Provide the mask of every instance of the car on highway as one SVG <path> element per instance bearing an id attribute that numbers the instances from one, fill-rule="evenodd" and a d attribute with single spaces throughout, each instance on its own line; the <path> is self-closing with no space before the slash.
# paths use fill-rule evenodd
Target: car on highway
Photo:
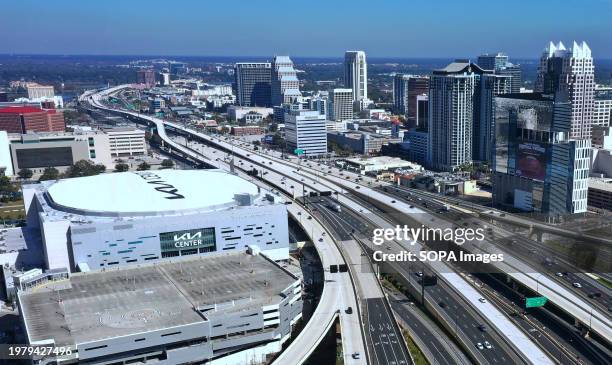
<path id="1" fill-rule="evenodd" d="M 352 354 L 352 358 L 355 359 L 360 359 L 360 354 L 357 352 L 356 352 Z"/>
<path id="2" fill-rule="evenodd" d="M 589 294 L 588 293 L 589 298 L 599 298 L 603 295 L 602 294 L 601 292 L 593 292 Z"/>
<path id="3" fill-rule="evenodd" d="M 353 312 L 352 308 L 350 305 L 345 311 L 346 314 L 352 314 Z"/>
<path id="4" fill-rule="evenodd" d="M 396 203 L 396 201 L 394 200 L 392 200 L 391 203 Z"/>
<path id="5" fill-rule="evenodd" d="M 563 273 L 559 272 L 558 271 L 555 275 L 558 277 L 563 277 L 564 276 Z"/>
<path id="6" fill-rule="evenodd" d="M 483 324 L 480 324 L 478 327 L 478 328 L 481 332 L 485 332 L 487 331 L 487 327 Z"/>
<path id="7" fill-rule="evenodd" d="M 323 242 L 323 238 L 319 238 L 319 242 Z"/>
<path id="8" fill-rule="evenodd" d="M 484 347 L 487 349 L 492 349 L 492 345 L 487 341 L 484 342 Z"/>
<path id="9" fill-rule="evenodd" d="M 445 302 L 441 301 L 437 304 L 442 308 L 446 308 L 446 306 L 447 306 Z"/>
<path id="10" fill-rule="evenodd" d="M 582 285 L 580 283 L 576 282 L 575 281 L 572 285 L 576 288 L 582 288 Z"/>
<path id="11" fill-rule="evenodd" d="M 486 303 L 486 299 L 485 299 L 481 297 L 481 298 L 478 299 L 478 301 L 482 303 Z"/>
<path id="12" fill-rule="evenodd" d="M 418 277 L 422 277 L 423 276 L 423 272 L 419 271 L 420 272 L 416 272 L 415 275 Z"/>
<path id="13" fill-rule="evenodd" d="M 483 344 L 481 342 L 477 342 L 479 343 L 476 343 L 476 347 L 480 350 L 483 350 L 484 348 Z"/>

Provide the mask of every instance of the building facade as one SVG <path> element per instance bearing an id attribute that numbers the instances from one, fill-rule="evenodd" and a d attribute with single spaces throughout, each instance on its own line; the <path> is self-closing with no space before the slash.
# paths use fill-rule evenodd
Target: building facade
<path id="1" fill-rule="evenodd" d="M 137 83 L 142 84 L 150 88 L 156 85 L 156 75 L 154 70 L 152 69 L 145 69 L 141 70 L 137 70 Z"/>
<path id="2" fill-rule="evenodd" d="M 327 153 L 327 141 L 326 118 L 317 111 L 294 110 L 285 114 L 285 135 L 287 147 L 290 151 L 301 150 L 305 156 L 313 156 L 322 155 Z"/>
<path id="3" fill-rule="evenodd" d="M 120 127 L 116 128 L 107 128 L 103 130 L 108 139 L 110 153 L 113 158 L 133 156 L 141 156 L 147 154 L 147 150 L 145 138 L 145 131 L 140 129 L 127 127 Z"/>
<path id="4" fill-rule="evenodd" d="M 495 146 L 494 174 L 492 180 L 494 203 L 500 206 L 552 215 L 560 215 L 585 212 L 587 207 L 588 183 L 591 141 L 586 139 L 577 140 L 571 139 L 571 104 L 562 98 L 555 99 L 552 94 L 531 93 L 502 95 L 495 98 L 496 137 Z"/>
<path id="5" fill-rule="evenodd" d="M 393 81 L 393 96 L 394 106 L 398 113 L 403 114 L 407 119 L 410 127 L 416 126 L 417 104 L 417 97 L 424 94 L 426 95 L 429 90 L 429 78 L 427 77 L 401 74 L 395 74 Z"/>
<path id="6" fill-rule="evenodd" d="M 591 139 L 591 126 L 593 121 L 594 99 L 595 89 L 593 60 L 590 49 L 585 42 L 578 44 L 574 41 L 572 49 L 567 50 L 561 41 L 556 45 L 550 42 L 544 51 L 540 59 L 535 91 L 546 93 L 563 93 L 571 104 L 571 130 L 570 139 Z"/>
<path id="7" fill-rule="evenodd" d="M 27 344 L 49 343 L 71 349 L 71 353 L 54 360 L 58 363 L 108 364 L 113 363 L 157 363 L 169 365 L 205 363 L 229 365 L 258 364 L 265 363 L 270 356 L 282 350 L 283 345 L 291 336 L 293 327 L 302 316 L 301 283 L 300 279 L 269 259 L 253 251 L 219 254 L 205 258 L 180 260 L 154 264 L 142 264 L 137 270 L 128 268 L 91 273 L 79 273 L 69 276 L 56 270 L 21 279 L 17 299 Z M 42 283 L 35 282 L 43 275 L 53 278 Z M 34 325 L 45 316 L 45 326 Z"/>
<path id="8" fill-rule="evenodd" d="M 612 117 L 612 87 L 608 87 L 598 86 L 595 90 L 594 104 L 592 125 L 597 126 L 606 127 L 611 125 L 610 121 Z"/>
<path id="9" fill-rule="evenodd" d="M 272 105 L 271 94 L 271 63 L 236 63 L 234 70 L 235 81 L 234 82 L 234 87 L 238 105 L 243 106 L 252 106 L 269 107 Z"/>
<path id="10" fill-rule="evenodd" d="M 340 121 L 353 119 L 353 98 L 352 89 L 337 89 L 330 90 L 328 102 L 329 106 L 328 111 L 329 113 L 328 118 L 333 121 Z"/>
<path id="11" fill-rule="evenodd" d="M 495 136 L 494 101 L 495 96 L 510 93 L 511 87 L 511 77 L 506 75 L 487 74 L 483 74 L 477 77 L 477 84 L 474 103 L 474 113 L 472 157 L 474 161 L 480 161 L 492 163 L 493 153 L 493 143 Z"/>
<path id="12" fill-rule="evenodd" d="M 485 54 L 478 56 L 477 63 L 482 69 L 496 71 L 500 70 L 505 67 L 508 62 L 508 55 L 501 53 L 495 54 Z"/>
<path id="13" fill-rule="evenodd" d="M 61 132 L 65 130 L 65 125 L 63 113 L 54 109 L 45 110 L 36 107 L 24 106 L 10 106 L 8 107 L 0 108 L 0 129 L 12 133 L 43 132 Z"/>
<path id="14" fill-rule="evenodd" d="M 278 106 L 285 103 L 292 103 L 296 97 L 301 96 L 299 89 L 299 81 L 297 77 L 297 73 L 294 68 L 293 61 L 287 56 L 275 56 L 271 65 L 271 97 L 273 106 Z"/>
<path id="15" fill-rule="evenodd" d="M 25 168 L 32 170 L 36 174 L 43 173 L 44 169 L 51 166 L 62 172 L 79 160 L 88 160 L 96 164 L 100 164 L 112 169 L 112 159 L 108 136 L 100 132 L 89 132 L 87 133 L 37 133 L 9 135 L 10 145 L 10 153 L 14 174 Z"/>
<path id="16" fill-rule="evenodd" d="M 364 51 L 345 51 L 344 70 L 344 84 L 346 88 L 350 88 L 352 91 L 353 102 L 362 104 L 368 100 L 367 83 L 367 66 L 366 55 Z"/>
<path id="17" fill-rule="evenodd" d="M 52 86 L 41 85 L 34 83 L 29 83 L 26 87 L 29 99 L 46 98 L 52 98 L 55 96 L 54 91 L 54 87 Z"/>
<path id="18" fill-rule="evenodd" d="M 477 75 L 484 72 L 478 66 L 468 62 L 458 61 L 450 64 L 444 69 L 434 71 L 430 79 L 429 96 L 429 120 L 428 124 L 429 142 L 429 149 L 428 154 L 430 161 L 431 167 L 437 170 L 452 171 L 464 164 L 472 162 L 472 147 L 474 112 L 474 95 L 479 81 Z"/>

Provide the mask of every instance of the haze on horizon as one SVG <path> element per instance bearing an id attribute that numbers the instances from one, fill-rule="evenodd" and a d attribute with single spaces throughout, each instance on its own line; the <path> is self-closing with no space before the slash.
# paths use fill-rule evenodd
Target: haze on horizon
<path id="1" fill-rule="evenodd" d="M 22 0 L 4 4 L 0 31 L 4 36 L 0 46 L 0 54 L 77 54 L 108 55 L 219 56 L 263 56 L 277 54 L 287 54 L 297 57 L 341 57 L 347 49 L 364 49 L 370 57 L 435 58 L 472 57 L 481 53 L 503 51 L 513 58 L 537 58 L 549 41 L 562 41 L 570 47 L 573 40 L 588 42 L 595 58 L 612 59 L 612 43 L 609 38 L 612 33 L 612 0 L 570 0 L 561 2 L 552 0 L 501 2 L 474 0 L 467 5 L 459 1 L 441 0 L 431 2 L 391 0 L 375 2 L 362 0 L 346 1 L 313 0 L 297 7 L 266 0 L 248 0 L 229 6 L 226 2 L 186 0 L 171 2 L 155 0 L 122 2 L 118 0 L 99 2 L 68 0 L 44 1 Z"/>

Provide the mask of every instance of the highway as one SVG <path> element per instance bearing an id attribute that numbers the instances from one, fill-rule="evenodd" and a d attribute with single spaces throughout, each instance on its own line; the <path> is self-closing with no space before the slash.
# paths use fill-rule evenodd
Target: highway
<path id="1" fill-rule="evenodd" d="M 402 294 L 396 293 L 389 300 L 391 306 L 406 326 L 418 334 L 424 347 L 423 351 L 429 352 L 428 361 L 439 364 L 469 364 L 470 362 L 450 339 L 438 329 L 436 325 L 430 321 L 422 318 L 415 313 L 415 308 L 397 299 Z M 363 252 L 353 235 L 368 233 L 372 228 L 369 223 L 347 208 L 338 213 L 329 207 L 337 203 L 330 198 L 317 197 L 308 199 L 309 205 L 315 207 L 310 209 L 314 214 L 323 217 L 333 229 L 338 241 L 349 251 L 353 251 L 361 263 L 352 265 L 358 266 L 358 270 L 371 272 L 372 268 L 368 258 L 358 253 Z M 389 324 L 379 323 L 383 316 L 379 308 L 384 304 L 375 302 L 381 300 L 377 298 L 371 298 L 367 308 L 372 311 L 371 318 L 377 319 L 376 323 L 370 323 L 372 346 L 376 347 L 383 344 L 376 339 L 379 330 L 389 328 Z M 386 333 L 387 337 L 394 334 Z M 385 317 L 385 321 L 392 320 Z"/>
<path id="2" fill-rule="evenodd" d="M 463 247 L 472 252 L 493 253 L 504 253 L 505 260 L 500 263 L 495 263 L 496 267 L 526 286 L 548 297 L 551 301 L 586 325 L 591 325 L 591 329 L 596 332 L 607 341 L 611 343 L 612 335 L 612 329 L 610 325 L 609 316 L 590 305 L 581 297 L 576 296 L 565 287 L 548 277 L 540 274 L 537 270 L 500 249 L 489 240 L 476 244 L 474 242 L 468 243 Z M 327 173 L 323 176 L 321 171 L 314 172 L 316 164 L 310 163 L 310 166 L 302 164 L 300 167 L 303 173 L 308 170 L 313 177 L 319 176 L 323 179 L 336 184 L 346 190 L 364 195 L 368 198 L 408 216 L 421 224 L 438 228 L 453 227 L 453 222 L 440 219 L 426 211 L 401 201 L 397 201 L 391 196 L 362 184 L 351 182 L 346 175 L 352 175 L 345 171 L 341 172 L 344 176 Z M 512 233 L 507 233 L 510 237 L 515 235 Z"/>
<path id="3" fill-rule="evenodd" d="M 343 360 L 345 364 L 364 364 L 365 344 L 360 320 L 357 312 L 349 314 L 344 310 L 349 307 L 357 308 L 357 302 L 352 281 L 348 273 L 331 273 L 329 269 L 330 265 L 338 265 L 346 263 L 341 254 L 323 226 L 315 220 L 304 220 L 299 218 L 308 213 L 298 204 L 287 205 L 289 213 L 302 225 L 305 232 L 310 235 L 324 266 L 324 285 L 320 300 L 315 311 L 301 332 L 296 336 L 288 347 L 274 360 L 273 364 L 277 365 L 294 364 L 301 364 L 308 358 L 334 323 L 335 319 L 339 317 L 342 331 Z M 172 141 L 166 134 L 163 125 L 157 130 L 163 140 L 174 148 L 192 156 L 196 160 L 216 165 L 220 168 L 231 169 L 228 165 L 218 161 L 204 160 L 203 156 Z M 100 103 L 101 94 L 95 94 L 93 102 L 94 106 L 103 109 L 110 109 Z M 242 172 L 240 175 L 256 183 L 260 183 Z M 113 92 L 106 90 L 106 94 Z"/>
<path id="4" fill-rule="evenodd" d="M 513 255 L 526 261 L 540 273 L 544 273 L 578 295 L 584 300 L 597 306 L 605 313 L 612 305 L 610 301 L 612 290 L 588 276 L 583 272 L 568 262 L 566 258 L 542 243 L 535 241 L 502 227 L 494 226 L 465 212 L 466 204 L 457 206 L 455 202 L 445 203 L 446 197 L 435 196 L 418 190 L 395 186 L 385 186 L 377 189 L 392 192 L 394 196 L 410 204 L 422 205 L 425 201 L 428 205 L 428 210 L 439 217 L 450 219 L 461 225 L 469 224 L 470 227 L 487 227 L 491 229 L 487 234 L 491 238 L 491 242 L 509 252 Z M 445 204 L 449 205 L 450 209 L 447 213 L 442 209 Z M 574 283 L 580 283 L 580 288 L 574 287 Z M 599 296 L 591 295 L 600 292 Z"/>
<path id="5" fill-rule="evenodd" d="M 488 305 L 478 304 L 479 294 L 462 279 L 451 271 L 448 271 L 442 275 L 446 281 L 450 283 L 454 291 L 459 292 L 468 301 L 470 306 L 476 308 L 480 313 L 485 315 L 488 321 L 494 323 L 499 333 L 503 334 L 515 347 L 517 351 L 527 358 L 532 359 L 538 363 L 551 363 L 547 356 L 543 353 L 529 341 L 512 325 L 505 318 L 494 306 Z M 221 146 L 227 149 L 232 148 L 235 152 L 247 157 L 248 153 L 254 153 L 232 145 L 197 132 L 187 131 L 202 139 Z M 354 186 L 348 186 L 344 180 L 335 178 L 330 176 L 325 176 L 326 180 L 350 190 L 354 190 Z M 283 161 L 282 166 L 285 174 L 293 175 L 292 169 L 297 165 Z M 389 201 L 385 201 L 382 197 L 376 195 L 375 191 L 367 191 L 368 195 L 371 195 L 387 204 L 393 204 Z M 156 118 L 146 117 L 145 118 L 159 124 L 165 123 Z M 165 124 L 178 129 L 183 127 L 166 122 Z M 314 179 L 319 178 L 315 175 L 308 176 Z M 267 156 L 262 162 L 269 162 Z M 277 164 L 279 160 L 275 158 L 274 160 Z M 160 132 L 161 135 L 163 129 L 163 125 Z M 274 169 L 280 169 L 278 165 Z M 309 175 L 303 173 L 304 177 Z M 285 170 L 289 167 L 289 171 Z"/>

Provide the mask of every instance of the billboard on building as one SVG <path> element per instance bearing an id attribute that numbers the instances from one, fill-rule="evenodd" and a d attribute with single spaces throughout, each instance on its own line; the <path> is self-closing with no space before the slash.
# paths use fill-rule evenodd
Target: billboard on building
<path id="1" fill-rule="evenodd" d="M 516 174 L 519 176 L 537 180 L 544 181 L 546 174 L 546 148 L 540 144 L 534 143 L 522 143 L 518 145 L 517 157 Z"/>
<path id="2" fill-rule="evenodd" d="M 196 249 L 203 248 L 215 250 L 216 243 L 215 242 L 215 235 L 214 228 L 202 228 L 198 229 L 169 232 L 163 232 L 159 234 L 161 249 L 162 252 L 179 251 L 189 249 Z"/>

